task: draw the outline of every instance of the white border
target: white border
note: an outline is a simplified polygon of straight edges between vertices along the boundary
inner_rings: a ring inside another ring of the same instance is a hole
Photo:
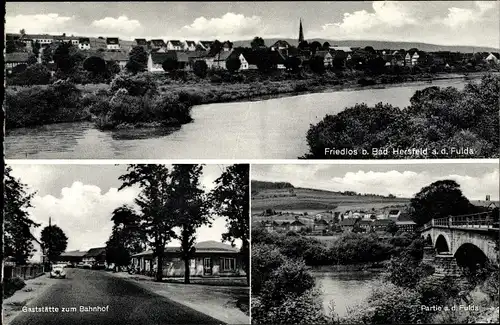
[[[500,164],[500,158],[490,158],[482,159],[471,158],[467,159],[395,159],[387,160],[383,159],[357,160],[319,160],[269,159],[5,159],[5,164],[31,165],[29,164],[40,165],[101,165],[144,164],[204,164],[208,165],[223,164],[231,165],[234,164],[241,164],[290,165],[388,165],[425,165],[448,164]]]

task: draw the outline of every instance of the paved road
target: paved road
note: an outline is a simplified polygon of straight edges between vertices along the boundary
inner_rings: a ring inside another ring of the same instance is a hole
[[[136,325],[194,324],[220,324],[222,322],[173,301],[150,292],[126,280],[114,276],[104,271],[75,269],[68,269],[66,279],[57,279],[55,284],[49,288],[38,297],[28,303],[27,308],[59,307],[59,312],[22,312],[12,321],[11,325],[46,325],[51,324],[66,325],[101,325],[125,325],[129,324]],[[106,311],[80,311],[81,306],[85,307],[108,306]],[[63,313],[62,307],[68,308],[76,307],[76,311],[69,309]]]

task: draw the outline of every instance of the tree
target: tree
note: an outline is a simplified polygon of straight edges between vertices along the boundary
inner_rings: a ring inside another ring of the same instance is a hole
[[[95,56],[89,56],[83,63],[83,68],[88,71],[92,72],[94,74],[102,74],[106,72],[106,62],[102,58]]]
[[[292,57],[290,56],[286,58],[285,63],[285,68],[290,71],[297,72],[301,69],[299,69],[301,62],[300,58],[296,57]]]
[[[267,73],[271,71],[275,66],[272,59],[270,52],[267,50],[259,50],[257,51],[256,52],[256,57],[257,61],[256,63],[258,70],[264,73]]]
[[[126,69],[131,72],[133,73],[137,73],[146,70],[147,67],[148,55],[144,48],[141,46],[137,46],[133,47],[129,54],[129,59],[126,65]]]
[[[27,193],[27,185],[22,183],[11,175],[12,169],[9,165],[4,170],[4,223],[3,244],[5,257],[14,257],[15,262],[19,264],[24,264],[28,258],[32,255],[33,249],[32,241],[33,237],[30,231],[31,227],[36,227],[41,226],[29,218],[28,208],[32,207],[31,203],[35,193]]]
[[[238,57],[231,57],[226,60],[226,67],[229,72],[233,73],[239,70],[241,66],[241,62]]]
[[[303,41],[298,44],[298,49],[301,50],[305,50],[309,49],[309,43],[307,41]]]
[[[222,49],[223,44],[220,41],[216,40],[215,40],[210,47],[209,54],[209,56],[213,56],[218,54]]]
[[[252,49],[256,49],[261,48],[266,46],[265,43],[264,39],[260,37],[256,36],[251,42],[251,47]]]
[[[204,192],[200,187],[200,178],[203,166],[199,165],[181,164],[183,165],[174,165],[171,173],[172,183],[170,191],[173,209],[172,212],[176,220],[176,224],[180,229],[180,236],[177,236],[181,243],[181,255],[185,265],[184,284],[190,284],[190,266],[189,261],[194,257],[196,237],[196,232],[199,227],[210,222],[210,218],[207,212],[205,201]]]
[[[32,40],[32,47],[33,53],[37,58],[40,52],[41,44],[37,41],[33,42]]]
[[[61,43],[55,50],[53,54],[53,59],[55,64],[57,68],[64,73],[68,73],[76,67],[77,67],[79,63],[85,59],[82,53],[79,52],[78,49],[71,45],[71,43]]]
[[[311,69],[314,73],[321,74],[325,71],[324,60],[322,57],[318,56],[313,56],[309,61],[309,65]]]
[[[234,244],[234,239],[240,239],[242,243],[241,251],[243,255],[243,261],[247,278],[247,282],[249,282],[250,235],[249,230],[249,165],[243,164],[237,164],[228,167],[219,178],[215,179],[215,187],[210,194],[210,200],[214,209],[218,215],[225,216],[227,219],[228,232],[224,234],[222,238],[225,242],[227,240]]]
[[[16,52],[17,48],[16,43],[14,40],[8,39],[10,40],[6,40],[6,49],[5,47],[6,53],[11,53]]]
[[[432,219],[442,218],[457,215],[462,215],[474,212],[474,208],[467,198],[463,195],[459,184],[452,180],[439,180],[421,189],[410,201],[410,205],[412,209],[412,218],[418,225],[422,225],[428,222]]]
[[[203,60],[198,60],[194,62],[193,69],[194,74],[201,78],[205,78],[207,74],[208,68],[208,67],[205,61]]]
[[[322,46],[322,49],[328,51],[330,48],[330,43],[326,41],[325,41]]]
[[[56,225],[49,225],[42,230],[41,234],[41,238],[42,246],[45,250],[45,254],[50,262],[56,261],[57,257],[59,257],[61,253],[65,251],[67,247],[67,243],[68,239],[62,229]]]
[[[315,54],[317,50],[322,48],[322,47],[321,43],[317,41],[313,41],[309,46],[311,51],[312,51],[313,54]]]
[[[146,247],[147,238],[140,226],[141,218],[132,208],[126,205],[123,205],[113,211],[111,219],[114,223],[111,236],[110,237],[106,244],[106,258],[108,263],[113,263],[118,267],[129,265],[131,254],[142,252]]]
[[[390,220],[389,224],[386,227],[385,231],[389,233],[393,236],[396,234],[399,229],[399,228],[393,220]]]
[[[51,46],[44,46],[42,49],[42,55],[41,60],[42,58],[42,63],[46,65],[47,64],[53,60],[53,54],[54,52]]]
[[[173,229],[175,226],[175,220],[172,211],[171,201],[168,195],[171,181],[169,175],[169,171],[166,166],[153,164],[145,165],[136,165],[132,164],[127,167],[127,174],[122,175],[118,178],[123,182],[118,191],[138,184],[141,191],[135,201],[141,212],[139,226],[140,231],[144,233],[153,249],[153,253],[157,260],[156,281],[162,281],[163,271],[163,259],[166,244],[176,235]]]
[[[162,68],[167,72],[172,72],[178,69],[179,68],[179,64],[177,59],[173,58],[167,58],[162,64]]]
[[[112,60],[110,61],[106,61],[106,70],[109,76],[112,77],[117,74],[120,73],[121,69],[119,65],[116,61]]]
[[[37,57],[34,55],[30,55],[28,58],[27,64],[30,65],[36,64],[37,62]]]
[[[51,75],[50,71],[43,65],[39,63],[28,66],[24,65],[20,65],[16,66],[13,70],[14,78],[12,79],[12,83],[18,85],[45,85],[50,83]],[[21,68],[23,70],[17,70]]]

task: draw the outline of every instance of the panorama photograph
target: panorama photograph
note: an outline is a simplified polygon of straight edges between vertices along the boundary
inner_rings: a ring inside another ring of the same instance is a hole
[[[249,219],[249,165],[46,165],[9,163],[5,170],[3,288],[3,325],[58,325],[217,324],[250,324]]]
[[[458,324],[499,323],[499,163],[449,163],[428,164],[394,164],[311,165],[252,165],[251,180],[251,306],[252,324]]]
[[[242,2],[7,2],[5,20],[6,125],[5,154],[8,159],[114,159],[201,159],[320,159],[491,158],[499,156],[499,125],[498,112],[500,69],[499,5],[498,1],[424,1]]]

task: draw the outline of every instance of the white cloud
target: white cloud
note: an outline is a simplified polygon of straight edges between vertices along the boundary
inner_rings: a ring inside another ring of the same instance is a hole
[[[75,17],[73,16],[61,16],[55,13],[46,14],[24,15],[22,14],[14,16],[6,16],[5,21],[5,28],[7,32],[18,33],[21,29],[25,29],[26,33],[30,34],[37,33],[50,33],[55,30],[63,30],[70,25],[68,23],[73,21]]]
[[[478,13],[471,9],[453,7],[448,9],[448,15],[442,20],[444,24],[452,28],[463,26],[465,24],[479,20],[480,17]]]
[[[311,31],[309,37],[319,37],[337,39],[407,41],[454,45],[478,45],[498,47],[499,38],[498,29],[498,2],[490,1],[476,1],[473,6],[464,2],[464,6],[443,8],[443,3],[421,2],[374,1],[372,5],[373,11],[362,10],[344,14],[341,21],[324,23],[320,30]]]
[[[379,194],[384,195],[392,194],[401,197],[413,197],[421,188],[439,180],[449,179],[454,180],[459,184],[464,195],[471,200],[482,199],[489,194],[493,200],[498,200],[499,190],[499,170],[495,169],[478,177],[473,177],[466,175],[448,174],[436,175],[425,172],[401,171],[394,170],[382,172],[359,170],[355,172],[346,172],[343,176],[325,177],[330,166],[316,165],[286,165],[285,169],[279,164],[268,170],[261,171],[252,169],[252,179],[274,181],[287,181],[298,187],[316,188],[333,191],[355,191],[359,193]],[[305,171],[308,167],[312,171]]]
[[[260,17],[256,16],[246,17],[242,14],[237,14],[229,12],[218,18],[212,18],[208,19],[204,17],[199,17],[195,19],[191,25],[187,25],[182,28],[182,32],[192,37],[211,38],[217,38],[224,39],[228,38],[235,39],[235,37],[252,37],[258,34],[262,26]]]
[[[49,195],[42,196],[36,195],[33,199],[32,203],[33,207],[29,209],[31,217],[34,221],[43,224],[35,230],[35,236],[39,238],[41,230],[48,225],[49,217],[52,217],[52,223],[57,225],[64,231],[68,238],[68,250],[73,250],[77,249],[84,250],[93,247],[103,246],[110,235],[112,226],[111,217],[112,211],[123,204],[132,204],[137,194],[137,189],[129,188],[123,190],[119,192],[116,188],[111,188],[107,193],[102,193],[99,187],[92,185],[85,185],[80,182],[74,182],[70,187],[66,187],[61,190],[60,196],[56,197]]]
[[[138,20],[130,19],[126,16],[121,16],[117,18],[110,17],[106,17],[102,19],[93,21],[91,24],[94,27],[101,28],[103,32],[106,31],[115,31],[122,32],[126,33],[135,31],[142,26]]]

